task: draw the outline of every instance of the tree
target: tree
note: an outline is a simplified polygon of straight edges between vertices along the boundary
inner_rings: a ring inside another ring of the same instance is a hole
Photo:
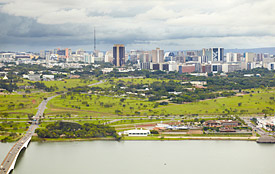
[[[159,103],[154,103],[154,106],[152,107],[157,108],[159,105]]]
[[[115,114],[120,115],[122,112],[119,110],[115,110]]]
[[[150,130],[150,133],[153,134],[158,134],[160,133],[156,130]]]
[[[3,113],[3,117],[6,118],[6,121],[9,116],[9,113]]]
[[[19,106],[20,108],[24,108],[24,104],[22,103],[20,103]]]

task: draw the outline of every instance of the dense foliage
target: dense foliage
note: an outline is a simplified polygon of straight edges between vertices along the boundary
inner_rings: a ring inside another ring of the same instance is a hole
[[[12,81],[5,80],[1,80],[0,83],[0,88],[3,89],[7,90],[8,92],[12,92],[17,89],[18,89],[17,85],[16,84],[11,82]]]
[[[41,89],[46,91],[47,92],[53,92],[55,89],[56,91],[56,87],[52,87],[52,86],[48,88],[44,83],[37,82],[31,83],[33,82],[29,82],[29,84],[35,86],[36,89]]]
[[[45,129],[41,128],[36,130],[37,135],[41,138],[58,138],[62,137],[69,138],[87,138],[104,137],[111,136],[116,138],[118,137],[116,132],[114,128],[105,125],[88,123],[81,125],[77,123],[67,122],[59,122],[61,121],[51,124],[47,125]]]

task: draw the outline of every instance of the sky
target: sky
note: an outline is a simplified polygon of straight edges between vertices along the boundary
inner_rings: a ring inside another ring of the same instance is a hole
[[[171,51],[182,50],[188,50],[214,47],[235,48],[248,48],[271,47],[275,46],[275,0],[179,0],[0,0],[0,51],[34,51],[47,50],[57,48],[71,48],[74,50],[81,48],[85,50],[93,50],[93,42],[94,28],[96,28],[97,50],[107,51],[112,49],[113,44],[125,44],[127,50],[137,49],[146,50],[150,50],[159,47],[162,49]]]

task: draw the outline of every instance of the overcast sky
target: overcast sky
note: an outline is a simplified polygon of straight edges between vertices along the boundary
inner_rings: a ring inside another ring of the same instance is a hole
[[[275,0],[182,0],[0,0],[0,51],[38,51],[44,49],[63,48],[68,47],[74,50],[80,48],[87,50],[93,50],[93,28],[96,27],[97,33],[97,48],[104,51],[112,48],[113,44],[120,43],[125,44],[127,50],[136,49],[150,50],[156,47],[172,51],[178,50],[197,49],[212,47],[237,48],[246,48],[269,47],[275,46]]]

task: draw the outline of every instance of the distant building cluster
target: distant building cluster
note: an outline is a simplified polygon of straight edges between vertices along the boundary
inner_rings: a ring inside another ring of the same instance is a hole
[[[116,67],[123,67],[127,62],[131,62],[138,69],[169,71],[176,71],[180,73],[201,73],[201,74],[222,72],[226,73],[241,70],[250,70],[256,68],[263,67],[273,71],[275,68],[275,56],[267,53],[254,53],[246,52],[242,54],[233,52],[225,53],[224,48],[203,48],[202,50],[190,51],[166,52],[159,48],[150,51],[136,50],[132,50],[127,53],[123,44],[115,44],[112,50],[104,52],[97,50],[88,52],[81,49],[79,49],[74,52],[68,48],[61,49],[57,48],[53,50],[43,50],[38,53],[26,53],[19,52],[15,53],[9,52],[4,52],[0,53],[0,62],[4,63],[7,62],[14,62],[17,64],[44,64],[49,67],[54,66],[60,66],[64,68],[72,67],[77,68],[81,68],[80,64],[93,64],[99,62],[107,62],[111,63]]]
[[[214,48],[204,49],[197,51],[181,51],[176,53],[170,52],[163,53],[165,52],[157,48],[156,50],[148,51],[131,51],[130,55],[130,60],[137,60],[139,65],[140,69],[156,70],[169,71],[177,71],[181,73],[215,73],[222,72],[226,73],[244,69],[247,70],[260,67],[268,68],[270,70],[274,70],[275,60],[275,56],[265,53],[267,54],[246,53],[242,54],[238,53],[224,53],[224,48]]]

